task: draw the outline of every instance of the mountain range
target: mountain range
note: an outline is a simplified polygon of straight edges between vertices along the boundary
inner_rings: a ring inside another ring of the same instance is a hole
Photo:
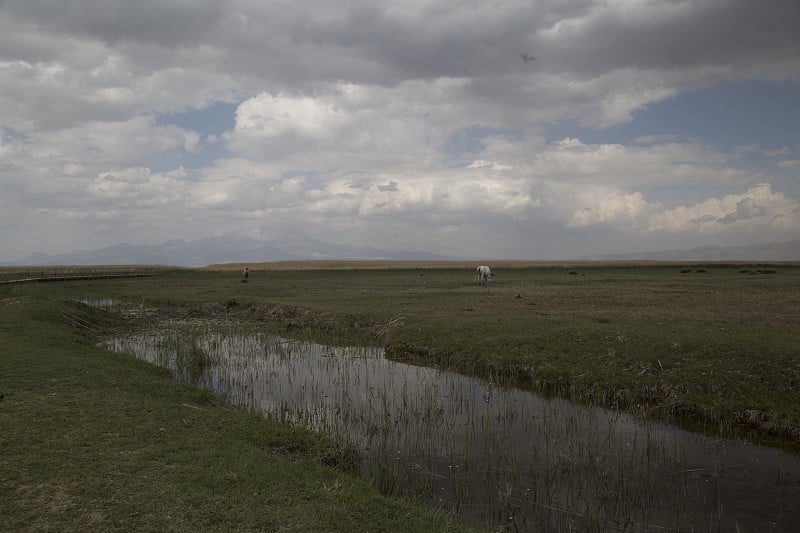
[[[252,238],[224,236],[202,239],[188,242],[178,239],[170,240],[158,245],[140,245],[120,244],[90,251],[82,250],[58,254],[34,253],[20,260],[0,264],[5,266],[82,265],[120,265],[143,264],[195,267],[224,263],[248,263],[294,260],[352,259],[367,260],[444,260],[465,259],[411,251],[391,252],[370,247],[361,247],[331,244],[311,239],[295,240],[288,243],[268,242]],[[800,239],[786,242],[776,242],[744,246],[706,246],[689,249],[600,255],[577,257],[572,259],[605,261],[622,260],[684,261],[800,261]]]
[[[800,261],[800,240],[785,241],[741,246],[705,246],[682,250],[673,250],[587,256],[576,258],[583,260],[642,260],[665,261],[763,261],[767,262],[776,261]]]
[[[34,253],[20,260],[0,264],[7,266],[80,265],[132,265],[137,264],[194,267],[226,263],[247,263],[298,260],[347,259],[418,260],[441,260],[449,258],[426,253],[409,251],[389,252],[369,247],[334,245],[311,239],[293,241],[289,243],[281,244],[245,237],[222,236],[201,239],[189,242],[178,239],[173,239],[157,245],[141,245],[119,244],[91,251],[81,250],[58,254]]]

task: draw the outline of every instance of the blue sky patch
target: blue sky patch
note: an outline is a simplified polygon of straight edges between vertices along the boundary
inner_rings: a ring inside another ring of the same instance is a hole
[[[151,170],[155,172],[167,171],[182,166],[187,169],[195,169],[207,166],[217,160],[232,155],[221,138],[225,132],[233,130],[235,126],[235,115],[238,104],[217,102],[203,109],[178,113],[158,114],[156,120],[157,125],[164,126],[172,125],[199,133],[201,137],[198,150],[194,152],[187,152],[182,148],[163,153],[155,154],[151,157],[150,166]],[[217,140],[209,143],[208,138],[210,134],[216,136]]]
[[[499,135],[508,135],[511,130],[478,125],[472,125],[455,133],[447,140],[442,148],[443,153],[454,156],[477,155],[485,149],[486,144],[483,140],[487,137]]]
[[[226,131],[234,130],[238,103],[216,102],[202,109],[186,111],[182,113],[170,113],[157,115],[156,122],[159,126],[175,125],[184,129],[191,130],[199,133],[204,137],[211,135],[221,136]]]
[[[630,143],[641,136],[668,135],[683,139],[695,139],[720,150],[731,150],[740,146],[757,145],[768,150],[776,150],[785,146],[795,150],[800,144],[800,84],[791,81],[775,82],[764,79],[751,79],[725,83],[706,89],[683,93],[636,112],[630,122],[607,128],[589,128],[580,126],[576,120],[568,120],[545,126],[543,132],[549,142],[568,137],[576,137],[587,143]]]

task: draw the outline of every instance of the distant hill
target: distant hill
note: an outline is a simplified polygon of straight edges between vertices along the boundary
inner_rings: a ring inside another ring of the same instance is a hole
[[[762,261],[766,262],[775,261],[800,261],[800,239],[786,242],[774,242],[763,244],[724,247],[718,246],[710,246],[698,247],[686,250],[653,251],[649,252],[598,255],[580,257],[581,260],[643,260],[666,261]]]
[[[144,264],[195,267],[225,263],[245,263],[318,259],[373,259],[396,260],[415,259],[438,260],[447,258],[425,253],[411,252],[388,252],[368,247],[357,247],[333,245],[311,239],[295,240],[284,245],[266,242],[251,238],[223,236],[188,242],[176,239],[155,246],[120,244],[91,251],[82,250],[58,254],[34,253],[20,260],[0,264],[8,266],[79,265],[121,265]]]
[[[179,239],[171,240],[158,245],[140,245],[120,244],[92,251],[76,251],[59,254],[34,253],[20,260],[0,264],[6,266],[81,265],[124,265],[139,264],[195,267],[228,263],[249,263],[303,260],[413,260],[444,261],[466,259],[411,251],[401,251],[391,252],[370,247],[358,247],[326,243],[309,238],[295,238],[284,243],[270,242],[244,237],[223,236],[187,242]],[[586,256],[570,259],[579,260],[612,261],[621,260],[688,261],[800,261],[800,239],[794,241],[730,247],[708,246],[682,250],[657,251]]]

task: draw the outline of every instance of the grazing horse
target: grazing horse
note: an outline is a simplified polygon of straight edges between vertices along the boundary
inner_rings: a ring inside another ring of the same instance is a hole
[[[485,265],[482,265],[477,267],[476,271],[476,275],[475,279],[478,284],[488,284],[491,280],[491,275],[492,277],[491,271],[489,267]]]

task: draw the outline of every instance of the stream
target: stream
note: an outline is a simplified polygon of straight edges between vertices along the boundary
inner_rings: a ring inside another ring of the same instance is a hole
[[[110,339],[101,346],[116,352],[124,352],[169,369],[176,378],[216,392],[238,407],[331,435],[363,449],[363,471],[385,494],[422,497],[431,504],[454,511],[467,522],[501,531],[578,530],[650,531],[796,531],[800,520],[800,456],[791,452],[738,440],[708,436],[612,410],[583,406],[449,372],[390,361],[380,349],[364,347],[333,347],[257,333],[208,333],[133,335]]]

